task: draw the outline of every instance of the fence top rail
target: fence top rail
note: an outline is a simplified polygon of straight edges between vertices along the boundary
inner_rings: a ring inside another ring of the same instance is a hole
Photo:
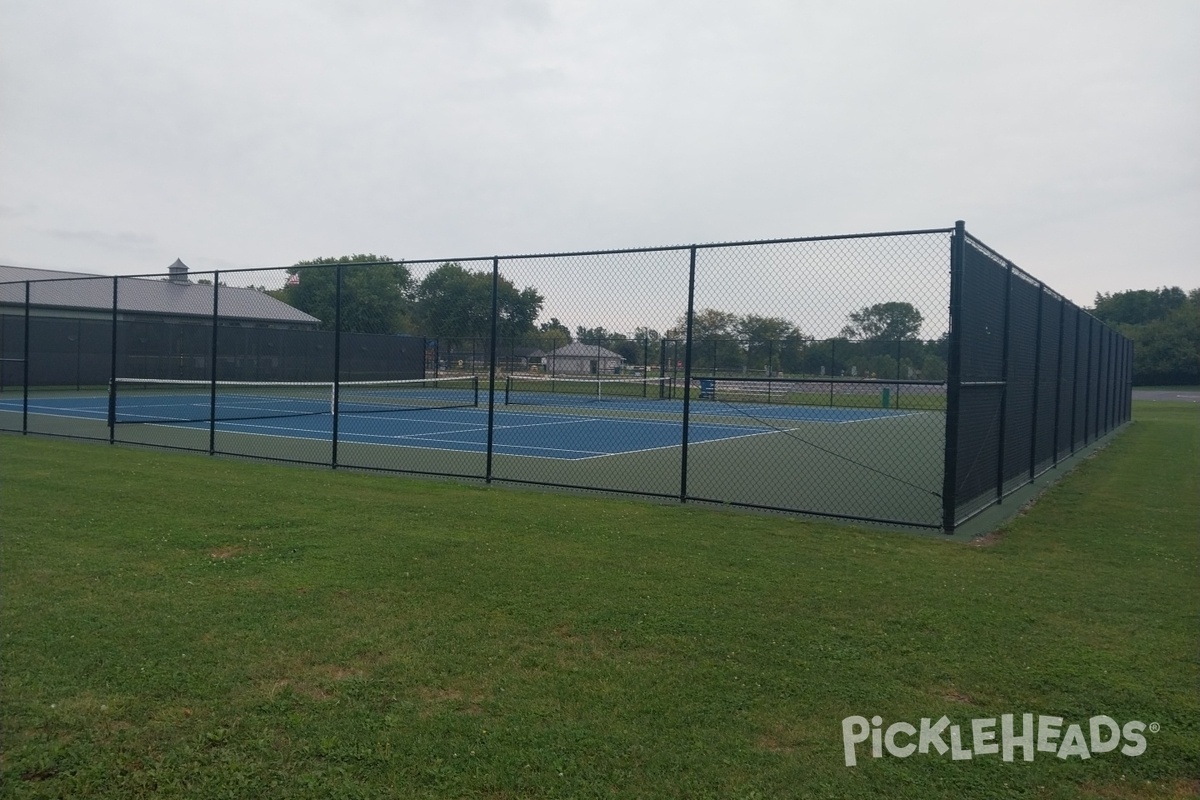
[[[499,257],[500,261],[560,257],[583,257],[587,256],[629,254],[651,252],[687,251],[693,249],[700,250],[828,241],[926,235],[953,233],[953,228],[935,228],[880,232],[868,232],[849,234],[734,241],[665,246],[585,251],[552,252],[524,254],[513,254]],[[421,263],[413,260],[407,263]]]
[[[448,263],[491,263],[495,260],[504,261],[613,255],[714,249],[828,241],[947,234],[954,231],[954,227],[937,228],[784,238],[732,241],[662,246],[513,254],[498,256],[481,256],[386,260],[367,262],[347,262],[340,264],[325,264],[303,265],[294,264],[201,271],[192,271],[190,275],[208,275],[286,270],[295,268],[310,269],[330,269],[338,266],[354,268],[389,265],[416,265]],[[69,277],[0,282],[0,285],[22,283],[37,283],[55,281],[95,280],[99,278],[113,278],[158,279],[167,273],[160,272],[112,276],[100,275],[88,276],[74,275]]]

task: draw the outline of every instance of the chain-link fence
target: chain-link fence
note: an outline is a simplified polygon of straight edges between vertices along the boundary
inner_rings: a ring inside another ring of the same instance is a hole
[[[968,235],[961,224],[947,229],[636,250],[400,262],[361,257],[278,268],[114,278],[93,277],[0,284],[0,429],[284,461],[621,493],[949,530],[1130,419],[1130,343]]]

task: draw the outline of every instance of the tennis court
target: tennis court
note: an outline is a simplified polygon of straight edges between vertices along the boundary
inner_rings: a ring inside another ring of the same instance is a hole
[[[113,416],[119,429],[114,438],[124,441],[131,437],[124,432],[138,426],[231,434],[329,442],[334,436],[334,418],[328,397],[332,383],[219,383],[214,394],[208,381],[123,381],[111,406],[108,394],[76,392],[30,398],[29,415],[106,422]],[[602,398],[570,389],[578,384],[545,381],[546,390],[498,395],[492,430],[494,452],[502,455],[569,460],[594,459],[683,446],[683,400],[616,395]],[[361,389],[354,384],[339,385],[337,439],[342,443],[472,453],[487,452],[489,404],[472,381],[377,382]],[[914,412],[759,404],[708,403],[694,400],[687,432],[689,445],[783,434],[794,424],[847,425],[907,416]],[[21,413],[21,398],[0,399],[0,411]],[[412,383],[423,390],[415,394],[406,386],[398,393],[392,386]]]
[[[823,515],[935,526],[940,507],[944,420],[938,386],[904,386],[906,409],[882,408],[876,387],[873,401],[863,387],[845,386],[815,394],[811,380],[696,380],[686,394],[671,377],[613,378],[554,378],[499,374],[493,396],[488,395],[486,375],[448,375],[428,379],[351,381],[249,381],[119,378],[108,388],[30,391],[28,415],[22,417],[22,395],[0,395],[0,428],[275,461],[569,488],[785,510],[817,510]]]
[[[40,389],[29,393],[27,417],[22,417],[22,395],[0,394],[0,428],[266,460],[588,490],[786,510],[811,507],[831,516],[878,519],[904,524],[935,525],[940,508],[941,456],[945,414],[935,409],[816,405],[806,386],[772,383],[772,394],[745,395],[738,381],[706,398],[698,385],[685,394],[667,378],[617,380],[498,377],[492,403],[484,376],[451,376],[432,379],[366,382],[252,382],[119,379],[113,391],[98,387],[70,390]],[[921,399],[907,386],[909,404]]]

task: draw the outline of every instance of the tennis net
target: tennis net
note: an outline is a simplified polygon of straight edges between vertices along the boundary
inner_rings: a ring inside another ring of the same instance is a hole
[[[281,382],[170,380],[119,378],[110,384],[109,424],[134,423],[176,423],[262,419],[318,415],[378,413],[471,407],[479,405],[479,388],[477,376],[383,381],[311,382]]]
[[[617,378],[601,378],[581,376],[577,378],[510,375],[506,379],[505,392],[505,403],[527,405],[569,405],[613,401],[617,402],[641,399],[668,399],[673,395],[673,377]]]

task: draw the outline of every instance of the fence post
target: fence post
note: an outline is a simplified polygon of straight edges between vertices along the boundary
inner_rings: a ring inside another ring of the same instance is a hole
[[[694,312],[695,273],[696,265],[696,246],[691,246],[689,260],[688,299],[686,322],[684,366],[682,441],[680,490],[680,501],[684,504],[687,500],[689,427],[690,415],[690,385],[692,366],[692,343]]]
[[[1106,432],[1110,432],[1113,428],[1113,413],[1115,401],[1115,377],[1116,365],[1115,361],[1116,341],[1115,331],[1107,329],[1106,337],[1109,343],[1107,348],[1108,352],[1108,384],[1106,388],[1107,401],[1106,422]]]
[[[1124,370],[1122,374],[1121,390],[1124,396],[1122,404],[1123,412],[1121,422],[1128,422],[1133,415],[1133,339],[1127,338],[1124,342]]]
[[[111,326],[110,337],[111,341],[110,352],[109,420],[109,444],[115,443],[116,403],[117,355],[118,335],[117,331],[118,321],[118,277],[114,276],[112,291]]]
[[[996,499],[998,504],[1003,503],[1004,467],[1006,452],[1008,382],[1011,330],[1011,305],[1013,265],[1005,260],[1006,270],[1003,321],[1004,329],[1002,343],[1001,378],[1002,383],[999,416],[998,441],[998,449],[996,469]]]
[[[213,279],[212,326],[210,352],[210,391],[209,448],[209,455],[215,455],[215,444],[217,389],[218,335],[218,307],[220,276],[220,271],[214,271]]]
[[[25,281],[23,333],[22,378],[22,435],[28,435],[28,418],[30,359],[31,348],[30,344],[31,326],[30,322],[31,302],[31,281]]]
[[[1062,390],[1062,366],[1064,343],[1066,304],[1065,298],[1060,298],[1059,311],[1058,342],[1056,360],[1055,393],[1055,407],[1053,427],[1053,440],[1052,465],[1056,468],[1059,461]]]
[[[331,408],[332,415],[331,430],[331,468],[336,469],[338,465],[338,452],[340,409],[341,333],[342,329],[342,285],[343,265],[339,263],[335,268],[335,318],[332,391]]]
[[[1041,363],[1043,311],[1045,289],[1044,285],[1039,281],[1038,286],[1038,298],[1035,340],[1033,384],[1033,395],[1030,425],[1031,429],[1029,455],[1029,470],[1028,474],[1030,482],[1034,479],[1038,439],[1039,407],[1041,391],[1040,383]]]
[[[499,257],[493,257],[492,272],[491,324],[490,351],[488,418],[487,428],[485,482],[491,484],[493,471],[495,390],[497,337],[498,325],[498,269]]]
[[[1073,455],[1076,451],[1076,432],[1078,425],[1078,395],[1080,374],[1079,369],[1079,361],[1081,342],[1080,330],[1081,312],[1073,303],[1075,332],[1073,346],[1073,368],[1071,394],[1070,448],[1070,454]]]
[[[1084,436],[1083,443],[1085,447],[1090,443],[1091,423],[1093,416],[1091,412],[1092,359],[1093,329],[1092,319],[1089,315],[1087,319],[1088,339],[1087,356],[1088,378],[1085,388],[1084,409]]]
[[[965,256],[965,221],[959,220],[955,224],[950,253],[950,294],[946,390],[946,422],[942,500],[943,510],[942,529],[947,534],[952,534],[956,524],[956,504],[961,385],[961,365],[962,287]]]

